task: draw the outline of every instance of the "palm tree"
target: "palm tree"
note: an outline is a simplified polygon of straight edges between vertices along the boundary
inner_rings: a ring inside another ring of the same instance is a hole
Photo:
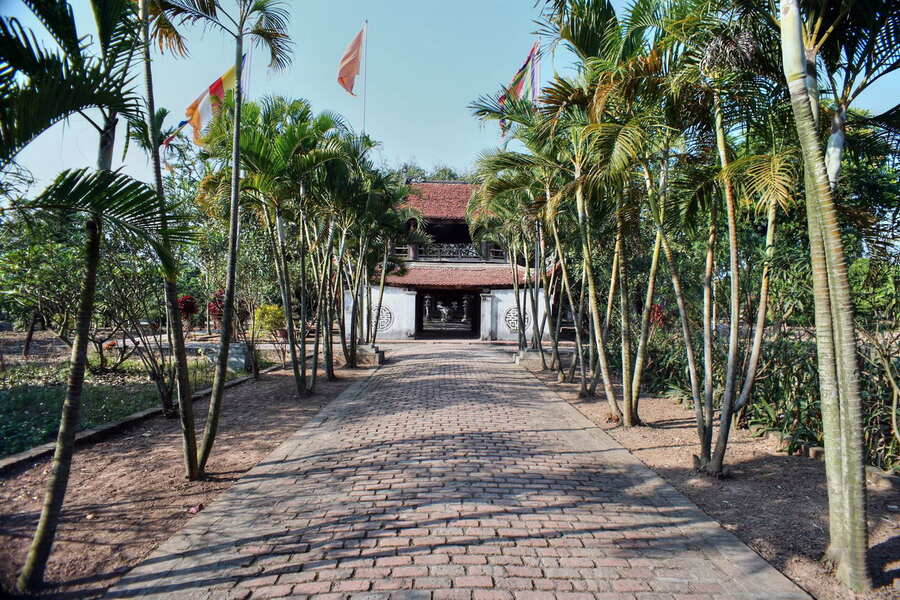
[[[855,591],[863,591],[871,587],[866,560],[868,541],[863,463],[862,410],[856,360],[856,343],[846,264],[835,209],[833,183],[837,177],[847,105],[867,83],[900,66],[897,54],[900,8],[889,2],[870,4],[842,2],[838,10],[813,3],[805,23],[797,0],[782,0],[780,14],[782,61],[804,163],[806,202],[815,305],[816,333],[829,505],[830,542],[825,559],[834,563],[839,578]],[[828,154],[824,151],[818,132],[819,103],[816,73],[817,55],[823,48],[832,55],[825,58],[826,65],[837,59],[843,62],[843,90],[835,89],[837,104]],[[857,74],[864,74],[860,84],[856,84]]]
[[[286,322],[287,339],[297,391],[301,395],[305,394],[304,368],[300,368],[306,357],[298,358],[296,333],[293,321],[292,283],[287,259],[285,227],[289,216],[298,212],[303,200],[305,183],[325,162],[342,158],[339,144],[330,136],[341,125],[339,120],[328,113],[314,115],[307,101],[289,101],[279,97],[263,99],[260,111],[254,110],[255,118],[244,122],[241,143],[241,161],[245,171],[244,193],[261,201],[263,214],[272,238],[276,256],[276,270]],[[224,140],[213,141],[209,145],[223,147]]]
[[[59,46],[58,50],[52,51],[40,46],[26,29],[14,18],[0,17],[0,169],[4,169],[23,148],[52,126],[72,115],[95,109],[102,113],[104,124],[115,119],[115,114],[137,114],[137,99],[127,85],[127,66],[135,46],[135,38],[117,22],[126,22],[130,4],[124,1],[105,3],[102,9],[94,2],[95,16],[100,9],[104,22],[98,22],[98,41],[101,53],[99,57],[91,56],[83,50],[69,3],[62,0],[38,2],[28,0],[26,4],[44,26]],[[106,130],[90,120],[96,128]]]
[[[379,322],[382,311],[386,276],[391,269],[390,256],[392,250],[396,245],[419,244],[428,244],[431,238],[423,231],[423,220],[420,213],[404,205],[410,191],[409,186],[387,182],[381,203],[385,210],[377,216],[375,236],[380,243],[382,253],[379,276],[378,300],[370,316],[371,344],[375,345],[379,328]]]
[[[162,115],[158,115],[155,102],[152,66],[150,48],[153,38],[151,34],[151,21],[154,25],[153,32],[160,47],[166,47],[181,54],[185,54],[184,41],[172,25],[159,2],[152,0],[139,0],[139,11],[141,45],[145,84],[145,120],[143,124],[146,151],[150,154],[154,186],[164,216],[168,208],[163,183],[160,152],[159,148],[164,139],[161,132]],[[193,481],[199,476],[192,394],[185,343],[177,301],[178,293],[174,277],[166,277],[163,282],[167,317],[167,331],[174,358],[183,454],[186,478]],[[162,241],[167,249],[172,249],[165,218],[162,224]]]
[[[112,223],[142,235],[159,228],[161,212],[155,195],[144,185],[110,171],[118,114],[134,118],[140,113],[129,86],[128,70],[138,45],[133,7],[129,1],[94,3],[99,55],[91,56],[78,33],[71,7],[65,2],[28,2],[29,7],[61,48],[54,53],[35,46],[33,37],[13,19],[0,18],[0,121],[0,162],[4,165],[40,133],[67,116],[79,111],[99,133],[98,172],[92,175],[85,170],[63,173],[29,209],[53,206],[86,212],[86,273],[79,302],[67,392],[50,477],[40,520],[17,586],[23,591],[35,590],[41,583],[65,496],[79,416],[80,400],[87,360],[87,341],[92,318],[103,223]],[[161,257],[169,274],[174,264],[164,244],[149,239]],[[102,118],[99,123],[82,112],[89,107],[98,109]]]
[[[171,240],[186,241],[189,237],[184,230],[166,216],[166,210],[160,207],[154,190],[124,175],[103,169],[94,173],[84,170],[64,172],[37,200],[21,208],[28,210],[65,209],[86,213],[85,279],[82,284],[71,356],[66,398],[64,402],[50,478],[38,526],[18,582],[19,589],[24,592],[35,590],[40,586],[53,542],[66,491],[78,424],[82,389],[87,359],[87,345],[90,326],[92,321],[103,225],[107,224],[135,234],[152,244],[162,260],[167,277],[175,270],[174,261],[162,240],[154,236],[167,227]]]
[[[237,84],[234,92],[233,127],[230,165],[231,169],[228,258],[219,349],[209,406],[209,412],[198,459],[199,474],[204,473],[216,436],[227,374],[227,362],[233,327],[236,271],[239,239],[238,234],[240,190],[240,173],[242,89],[241,85],[245,39],[263,46],[269,51],[271,68],[284,69],[290,62],[290,41],[287,34],[288,9],[282,0],[235,0],[235,9],[231,12],[223,10],[217,0],[169,0],[162,7],[169,22],[203,23],[231,36],[235,42],[234,66]]]

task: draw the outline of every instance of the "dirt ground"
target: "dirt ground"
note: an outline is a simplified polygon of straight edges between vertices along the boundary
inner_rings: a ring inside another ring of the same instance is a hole
[[[264,374],[258,382],[249,382],[227,389],[217,437],[208,466],[209,479],[197,483],[184,480],[181,458],[181,439],[178,421],[157,417],[140,423],[99,442],[76,448],[67,497],[46,577],[51,586],[45,596],[57,598],[96,598],[190,519],[189,508],[212,501],[349,385],[371,373],[369,369],[337,370],[338,381],[328,382],[320,375],[315,396],[298,400],[289,369]],[[14,578],[23,561],[40,512],[50,458],[42,459],[16,473],[0,477],[0,597],[13,588]],[[195,402],[198,438],[206,418],[207,400]]]
[[[733,431],[726,456],[730,477],[720,480],[697,474],[692,468],[692,458],[698,447],[693,412],[665,398],[641,398],[640,415],[646,426],[624,429],[607,422],[608,406],[605,400],[584,401],[577,398],[577,385],[556,383],[555,374],[533,372],[536,376],[613,437],[643,462],[689,498],[726,529],[733,533],[775,567],[819,600],[847,600],[854,597],[869,600],[896,599],[900,591],[900,493],[882,489],[868,489],[868,511],[870,542],[869,560],[876,588],[871,594],[855,596],[839,583],[819,561],[827,544],[827,498],[824,463],[811,459],[777,452],[775,441],[752,436],[748,430]]]

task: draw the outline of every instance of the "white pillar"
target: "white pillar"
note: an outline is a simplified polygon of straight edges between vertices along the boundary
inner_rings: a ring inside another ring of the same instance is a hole
[[[496,337],[495,329],[493,325],[493,296],[491,292],[481,294],[480,332],[480,340],[487,341],[494,340]]]

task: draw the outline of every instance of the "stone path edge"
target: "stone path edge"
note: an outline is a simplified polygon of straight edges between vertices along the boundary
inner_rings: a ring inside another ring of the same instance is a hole
[[[162,414],[162,407],[154,407],[133,413],[117,421],[81,431],[75,434],[75,446],[91,441],[96,441],[127,427],[156,416]],[[36,459],[53,454],[56,447],[56,441],[43,444],[22,452],[0,459],[0,476],[8,474],[21,468]],[[252,374],[227,381],[224,385],[226,389],[253,379]],[[211,387],[192,393],[192,401],[196,401],[210,394],[212,389]],[[284,368],[278,364],[259,371],[263,374]]]
[[[702,534],[717,550],[722,559],[715,564],[731,575],[738,575],[755,581],[759,588],[773,591],[770,598],[812,598],[801,586],[782,573],[731,532],[724,529],[719,522],[705,512],[606,432],[594,424],[586,415],[538,378],[533,372],[523,367],[526,373],[561,403],[563,418],[573,425],[573,430],[569,435],[578,436],[580,444],[615,454],[626,463],[641,467],[646,477],[645,482],[656,486],[656,493],[663,494],[673,507],[693,516],[694,524],[679,526],[683,530],[692,529],[695,534]]]
[[[124,573],[117,583],[113,583],[110,587],[115,588],[128,580],[134,571],[161,552],[177,556],[183,553],[176,548],[179,537],[189,531],[203,526],[204,522],[208,521],[209,509],[229,495],[247,493],[260,484],[253,481],[260,472],[268,468],[272,464],[283,460],[289,455],[297,452],[298,448],[315,445],[317,441],[315,435],[329,419],[342,415],[351,409],[354,401],[365,392],[382,365],[372,367],[367,375],[349,386],[320,409],[318,413],[299,428],[273,450],[239,478],[234,484],[221,492],[205,510],[199,513],[177,530],[152,551]],[[108,589],[101,598],[117,598],[117,592]],[[158,573],[164,579],[166,571]]]

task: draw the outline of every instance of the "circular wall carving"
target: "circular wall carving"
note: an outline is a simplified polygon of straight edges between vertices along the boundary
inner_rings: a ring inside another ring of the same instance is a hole
[[[510,332],[517,332],[519,325],[519,312],[517,308],[513,307],[507,310],[504,317],[504,320]],[[524,321],[526,330],[530,324],[530,317],[527,311],[524,315]]]
[[[375,318],[378,308],[373,308],[372,313],[373,319],[376,323],[377,330],[381,332],[389,330],[393,324],[394,320],[394,315],[388,306],[383,304],[377,318]]]

